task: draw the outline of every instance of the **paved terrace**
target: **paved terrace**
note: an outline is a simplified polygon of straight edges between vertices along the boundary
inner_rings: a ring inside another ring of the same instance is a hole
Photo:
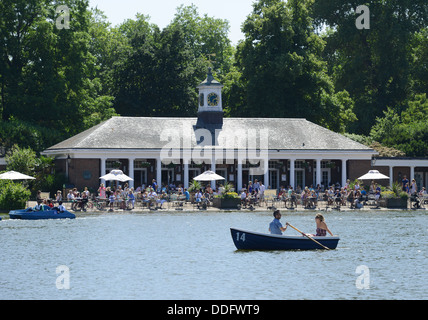
[[[272,203],[269,201],[266,205],[263,201],[261,205],[256,205],[244,207],[240,209],[221,209],[209,206],[205,209],[190,202],[180,203],[167,202],[162,205],[162,208],[155,208],[154,206],[151,208],[143,207],[141,203],[137,203],[132,210],[119,208],[119,206],[115,205],[113,210],[110,210],[109,207],[99,210],[95,207],[84,212],[80,210],[75,211],[71,210],[71,203],[64,203],[67,209],[78,217],[84,217],[96,215],[126,214],[133,213],[146,213],[163,212],[167,213],[180,212],[238,212],[238,211],[251,213],[252,212],[266,212],[273,211],[275,208],[284,212],[318,212],[322,211],[326,212],[330,211],[351,212],[359,212],[357,211],[371,212],[406,211],[403,209],[394,209],[379,207],[375,205],[366,205],[359,209],[352,209],[349,205],[345,206],[327,205],[327,201],[318,201],[318,205],[314,208],[306,208],[300,204],[293,208],[287,208],[282,201]],[[29,201],[27,207],[34,207],[37,203],[34,201]],[[426,204],[421,206],[423,207],[417,210],[425,211],[428,205]],[[416,209],[410,209],[411,205],[409,200],[408,205],[408,211]]]

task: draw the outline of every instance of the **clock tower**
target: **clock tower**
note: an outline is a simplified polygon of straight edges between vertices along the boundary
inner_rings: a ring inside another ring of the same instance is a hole
[[[197,127],[200,127],[210,129],[217,129],[222,127],[223,123],[223,117],[222,96],[221,92],[223,87],[223,85],[213,78],[211,67],[208,71],[207,79],[198,86],[199,92],[198,107],[198,118]]]

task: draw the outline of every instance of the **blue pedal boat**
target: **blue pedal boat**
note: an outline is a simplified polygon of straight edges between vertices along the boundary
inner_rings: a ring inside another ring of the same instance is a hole
[[[67,211],[61,212],[54,210],[40,211],[36,211],[28,209],[23,209],[25,210],[18,210],[10,211],[9,213],[10,219],[33,220],[59,219],[75,219],[76,217],[75,215]]]
[[[286,236],[266,234],[247,231],[239,229],[231,228],[231,235],[235,245],[238,250],[312,250],[324,249],[320,245],[304,236]],[[336,249],[340,238],[338,237],[312,237],[318,242],[330,249]]]

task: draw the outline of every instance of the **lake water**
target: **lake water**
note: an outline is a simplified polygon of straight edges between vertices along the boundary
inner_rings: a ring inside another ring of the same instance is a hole
[[[268,224],[273,218],[270,212],[245,212],[229,213],[191,212],[106,215],[58,221],[32,221],[4,220],[0,222],[0,299],[70,299],[219,300],[355,299],[428,299],[427,259],[428,255],[428,215],[424,212],[376,211],[370,212],[325,212],[326,222],[333,233],[342,237],[336,251],[272,251],[266,252],[236,251],[230,235],[230,226],[258,232],[267,232]],[[315,232],[314,212],[283,212],[282,223],[289,222],[304,232]],[[69,284],[69,290],[58,290],[57,279],[60,287]],[[297,234],[294,230],[288,229],[285,234]],[[62,281],[66,275],[70,282]],[[67,266],[57,271],[58,266]]]

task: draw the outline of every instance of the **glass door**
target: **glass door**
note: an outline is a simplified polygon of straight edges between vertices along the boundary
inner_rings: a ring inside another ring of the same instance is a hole
[[[134,187],[136,188],[144,186],[147,186],[147,169],[137,169],[135,170],[134,171]]]
[[[416,181],[417,187],[417,191],[419,192],[422,188],[424,184],[423,180],[424,178],[424,173],[422,172],[415,172],[415,176],[414,177]]]
[[[301,190],[304,189],[305,185],[305,171],[302,169],[296,169],[295,172],[295,190]],[[299,188],[300,186],[300,189]]]
[[[331,173],[330,175],[331,170],[329,169],[321,169],[321,174],[322,172],[321,179],[321,186],[325,187],[324,188],[324,189],[328,189],[330,181],[330,179]]]
[[[275,169],[270,169],[269,172],[269,184],[271,188],[271,189],[278,190],[279,190],[280,186],[279,177],[279,170]],[[266,189],[267,188],[269,187],[265,185]]]

